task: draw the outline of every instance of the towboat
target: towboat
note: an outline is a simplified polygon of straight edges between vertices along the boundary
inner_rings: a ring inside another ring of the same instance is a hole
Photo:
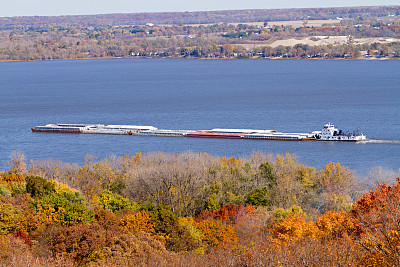
[[[358,132],[358,131],[351,133],[347,133],[337,129],[333,124],[329,123],[324,125],[322,131],[317,131],[313,132],[315,135],[315,140],[320,141],[342,141],[353,142],[366,141],[368,140],[364,134]]]

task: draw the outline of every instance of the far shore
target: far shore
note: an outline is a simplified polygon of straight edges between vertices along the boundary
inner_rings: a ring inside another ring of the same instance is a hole
[[[366,57],[348,58],[344,58],[316,57],[312,58],[292,57],[231,57],[172,57],[159,57],[155,56],[151,57],[147,56],[140,57],[140,56],[135,57],[129,56],[123,57],[92,57],[82,58],[60,59],[56,59],[34,60],[0,60],[0,63],[21,62],[28,62],[51,61],[57,61],[80,60],[86,60],[109,59],[173,59],[187,59],[210,60],[330,60],[328,61],[335,60],[345,60],[347,61],[356,60],[375,61],[400,60],[400,58],[386,58],[372,57],[364,58]]]

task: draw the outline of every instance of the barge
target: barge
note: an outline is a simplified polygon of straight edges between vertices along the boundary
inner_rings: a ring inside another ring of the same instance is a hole
[[[44,126],[37,126],[31,129],[33,133],[34,132],[38,132],[55,133],[67,133],[80,134],[84,128],[89,126],[91,125],[85,124],[48,124]]]
[[[202,131],[195,131],[197,132],[192,132],[185,135],[185,137],[202,138],[213,138],[232,139],[240,139],[244,137],[244,133],[236,133],[222,132]]]
[[[140,131],[133,134],[134,135],[149,136],[153,136],[172,137],[183,137],[192,132],[194,132],[195,131],[185,130],[169,130],[159,129],[161,130],[156,130]]]
[[[356,132],[350,133],[346,133],[336,128],[330,123],[324,125],[322,131],[315,131],[311,133],[285,133],[274,130],[233,129],[228,129],[216,128],[209,130],[173,130],[159,129],[153,126],[123,125],[84,124],[64,124],[58,123],[56,124],[48,124],[44,126],[37,126],[31,129],[34,132],[61,133],[88,134],[100,134],[123,135],[150,136],[177,137],[200,138],[238,139],[267,140],[292,141],[307,141],[311,140],[320,141],[339,141],[350,142],[367,141],[366,136],[361,133]]]

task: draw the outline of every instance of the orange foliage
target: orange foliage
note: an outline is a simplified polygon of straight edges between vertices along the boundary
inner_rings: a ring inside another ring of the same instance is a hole
[[[213,221],[203,220],[205,221],[198,222],[195,227],[203,234],[203,242],[207,244],[210,247],[221,247],[225,245],[232,245],[237,241],[237,237],[233,227],[229,225],[223,225],[223,223],[218,221]]]
[[[0,176],[0,180],[2,180],[9,183],[16,182],[25,182],[25,180],[23,176],[14,172],[7,172],[3,174],[1,178]]]
[[[290,215],[285,218],[274,223],[270,231],[275,240],[278,241],[288,242],[295,241],[303,237],[309,237],[313,238],[313,239],[317,237],[318,229],[313,222],[305,222],[305,215],[299,216],[294,215]]]
[[[131,230],[139,232],[154,233],[154,224],[151,219],[150,217],[145,210],[141,210],[141,211],[125,216],[124,218],[120,220],[120,225]]]
[[[33,219],[38,225],[53,221],[58,222],[65,210],[63,207],[59,207],[57,210],[52,207],[48,204],[47,204],[42,207],[43,206],[38,206],[37,211],[32,217],[31,219]]]
[[[400,178],[397,178],[397,182],[391,186],[384,184],[380,184],[378,188],[364,195],[362,199],[358,200],[353,206],[351,213],[353,219],[356,227],[355,233],[361,243],[367,252],[363,260],[363,266],[399,266],[400,264]]]
[[[348,231],[354,231],[355,227],[351,219],[346,212],[327,211],[327,212],[316,220],[315,224],[319,230],[319,238],[325,238],[342,237],[347,236]]]
[[[386,208],[388,203],[393,200],[399,197],[400,191],[400,178],[396,178],[398,182],[393,184],[393,187],[386,184],[380,184],[378,188],[375,189],[375,191],[371,191],[363,196],[364,197],[357,201],[353,208],[352,212],[355,216],[358,213],[362,213],[366,214],[375,211],[382,211]]]

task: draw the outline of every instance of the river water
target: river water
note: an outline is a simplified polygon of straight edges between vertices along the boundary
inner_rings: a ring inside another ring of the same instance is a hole
[[[216,60],[160,59],[109,59],[105,60],[83,60],[0,63],[0,169],[6,169],[11,151],[22,151],[28,160],[53,158],[68,162],[82,163],[86,154],[92,154],[100,159],[113,155],[132,155],[138,152],[162,151],[176,153],[187,151],[205,152],[218,156],[245,156],[257,151],[276,154],[289,153],[296,154],[301,163],[321,168],[330,161],[339,162],[363,175],[377,166],[397,171],[400,167],[400,61],[350,61],[300,60]],[[230,140],[97,135],[79,135],[32,133],[31,127],[53,123],[88,123],[150,125],[163,129],[201,129],[226,128],[271,129],[288,132],[309,132],[320,129],[327,122],[332,122],[340,129],[352,131],[358,128],[373,141],[363,143],[297,142],[246,140]]]

